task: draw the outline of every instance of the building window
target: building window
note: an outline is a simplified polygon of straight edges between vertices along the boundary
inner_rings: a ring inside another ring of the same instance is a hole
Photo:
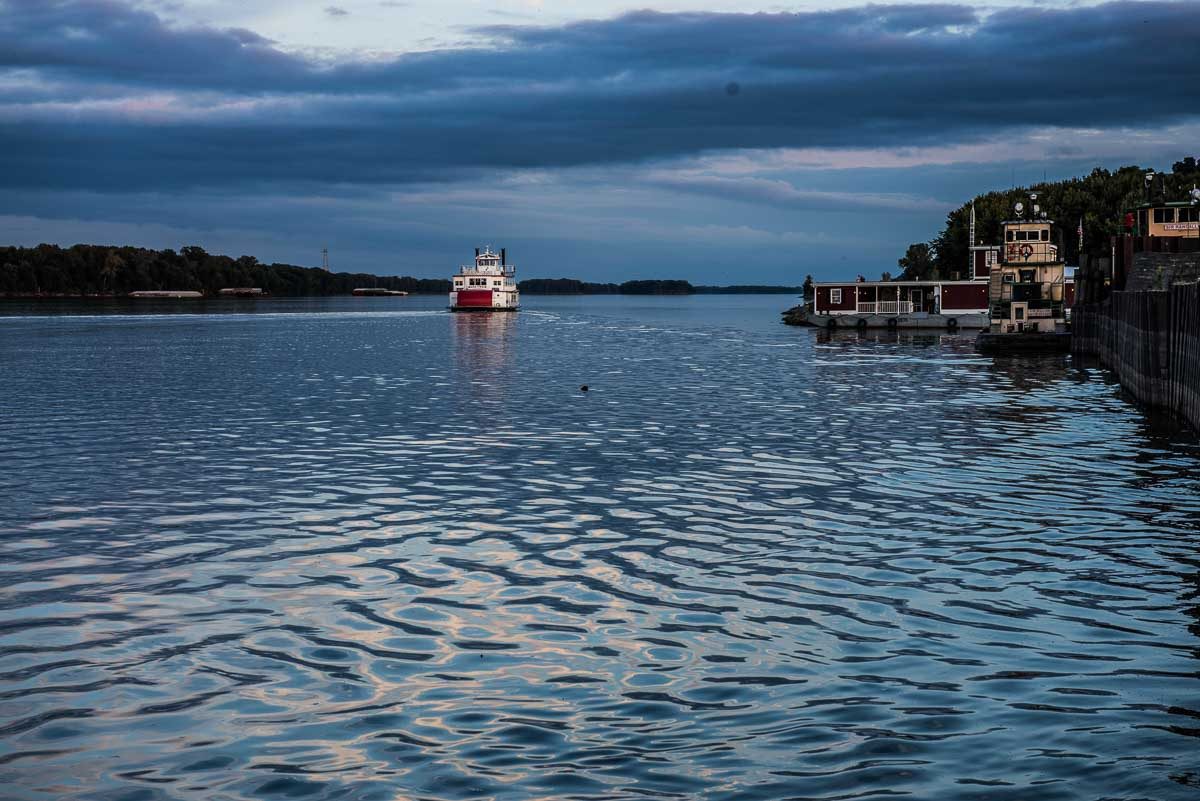
[[[838,288],[830,289],[830,301],[831,305],[840,305],[842,302],[842,289]]]
[[[1019,320],[1024,320],[1025,314],[1025,308],[1017,306],[1013,308],[1014,315],[1014,319]]]
[[[1020,283],[1033,283],[1035,279],[1035,270],[1020,270]]]
[[[1014,273],[1009,272],[1005,272],[1002,279],[1004,283],[1014,283],[1015,279]]]

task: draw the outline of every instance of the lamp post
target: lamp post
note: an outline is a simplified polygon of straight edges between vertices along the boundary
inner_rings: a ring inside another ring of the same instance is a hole
[[[1200,188],[1194,186],[1190,193],[1190,207],[1193,213],[1190,215],[1193,219],[1189,221],[1189,230],[1191,224],[1196,224],[1197,236],[1200,240]]]

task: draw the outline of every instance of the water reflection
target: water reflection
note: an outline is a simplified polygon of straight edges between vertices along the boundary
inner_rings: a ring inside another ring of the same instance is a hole
[[[452,322],[452,333],[457,354],[456,362],[463,367],[484,372],[494,372],[511,367],[512,349],[519,312],[495,313],[476,312],[472,313],[457,313],[450,315]]]
[[[740,329],[726,318],[704,329],[693,298],[687,317],[633,304],[606,318],[593,310],[502,314],[299,314],[194,320],[6,321],[0,332],[22,346],[0,348],[0,461],[0,533],[6,549],[0,595],[0,782],[20,799],[328,798],[831,799],[879,797],[1026,799],[1188,798],[1196,771],[1198,446],[1155,428],[1095,373],[1066,361],[981,359],[969,335]]]

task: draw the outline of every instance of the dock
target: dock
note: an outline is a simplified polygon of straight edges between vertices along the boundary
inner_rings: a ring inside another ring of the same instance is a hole
[[[801,304],[782,313],[784,323],[789,325],[808,326],[829,329],[932,329],[954,331],[960,329],[973,329],[986,328],[989,323],[986,313],[943,314],[928,312],[911,312],[903,314],[816,314]]]

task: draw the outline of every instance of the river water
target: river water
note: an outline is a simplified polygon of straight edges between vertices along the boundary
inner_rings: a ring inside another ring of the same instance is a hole
[[[9,799],[863,799],[1186,799],[1200,794],[1200,447],[1186,434],[1148,420],[1101,371],[1060,358],[981,359],[968,336],[827,334],[777,324],[789,297],[710,296],[685,298],[528,298],[518,315],[449,315],[440,298],[287,300],[216,304],[0,306],[0,796]]]

